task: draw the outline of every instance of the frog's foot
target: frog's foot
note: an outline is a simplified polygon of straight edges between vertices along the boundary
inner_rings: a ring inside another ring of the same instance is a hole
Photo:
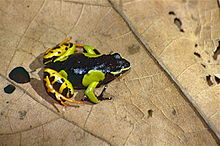
[[[112,100],[112,97],[105,97],[104,99],[103,95],[105,91],[107,88],[107,86],[105,85],[101,93],[97,98],[97,99],[101,101],[104,100]]]
[[[100,96],[96,97],[99,98],[97,99],[101,101],[104,100],[112,100],[112,97],[107,97],[103,98],[105,97],[98,97]]]
[[[98,103],[99,101],[106,100],[112,100],[112,99],[111,97],[107,98],[103,98],[103,94],[105,91],[107,87],[105,86],[101,93],[98,97],[94,94],[94,91],[99,82],[93,82],[90,84],[89,85],[85,92],[85,96],[86,94],[88,98],[84,99],[81,100],[84,101],[90,101],[94,103]]]
[[[44,70],[45,76],[44,80],[45,82],[45,87],[47,88],[47,92],[53,94],[56,100],[60,102],[62,105],[66,106],[64,102],[65,101],[71,102],[74,103],[80,103],[82,104],[86,102],[81,101],[77,101],[69,99],[73,94],[74,93],[72,85],[67,79],[54,70],[48,68]]]

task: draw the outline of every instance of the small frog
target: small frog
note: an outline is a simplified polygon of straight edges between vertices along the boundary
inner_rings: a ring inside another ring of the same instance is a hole
[[[130,69],[130,63],[126,60],[121,57],[119,53],[104,54],[100,54],[98,50],[91,46],[80,44],[74,44],[70,42],[71,36],[54,47],[48,49],[45,53],[43,57],[43,62],[45,66],[44,73],[44,77],[45,87],[48,93],[63,105],[66,106],[65,101],[76,103],[84,103],[87,101],[78,101],[70,99],[74,94],[74,89],[86,89],[84,93],[92,103],[97,103],[101,100],[106,99],[102,97],[102,93],[97,97],[94,93],[95,88],[106,84]]]

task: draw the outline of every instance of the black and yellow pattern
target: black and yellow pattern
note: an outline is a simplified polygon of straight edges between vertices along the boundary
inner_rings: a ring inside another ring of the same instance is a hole
[[[71,37],[64,40],[64,41],[52,48],[49,48],[45,53],[43,57],[43,62],[45,65],[49,63],[54,62],[57,60],[63,59],[63,58],[68,56],[74,53],[75,47],[73,44],[74,43],[69,43],[67,42],[71,40]]]
[[[45,85],[47,89],[47,92],[53,94],[55,98],[59,101],[60,101],[61,104],[65,105],[64,102],[65,101],[67,101],[75,103],[85,103],[82,101],[77,101],[69,99],[68,98],[72,97],[74,93],[74,90],[71,83],[64,77],[61,75],[56,71],[52,69],[46,68],[44,71],[44,77]]]
[[[73,96],[74,92],[74,87],[80,89],[85,88],[85,95],[90,99],[88,100],[94,103],[97,103],[101,100],[106,100],[102,96],[103,91],[97,98],[94,92],[95,88],[103,84],[106,84],[119,76],[130,69],[130,63],[122,57],[118,53],[106,54],[102,54],[94,47],[81,44],[74,44],[70,42],[71,36],[54,47],[47,50],[43,57],[43,61],[46,66],[44,72],[44,76],[45,86],[48,93],[52,95],[55,99],[65,106],[64,100],[75,103],[85,103],[85,101],[77,101],[69,99]]]

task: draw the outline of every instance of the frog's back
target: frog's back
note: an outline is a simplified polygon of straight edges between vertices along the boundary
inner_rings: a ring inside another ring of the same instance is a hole
[[[74,54],[68,57],[68,59],[64,61],[60,62],[56,62],[54,65],[56,66],[56,70],[59,71],[63,70],[67,73],[68,77],[67,75],[68,80],[72,83],[75,88],[81,88],[85,87],[82,84],[82,80],[85,74],[86,74],[91,70],[97,70],[103,72],[106,76],[105,80],[102,82],[100,82],[100,84],[104,84],[114,79],[115,77],[110,73],[121,69],[123,67],[120,65],[124,65],[124,62],[121,61],[127,61],[122,58],[118,58],[113,55],[110,54],[98,56],[99,57],[88,57],[81,53],[79,54]]]
[[[88,57],[83,54],[74,54],[67,59],[63,65],[64,70],[68,73],[68,80],[72,83],[75,88],[81,88],[85,87],[82,84],[82,80],[85,74],[86,74],[91,70],[97,70],[102,72],[107,76],[111,76],[110,73],[112,69],[113,71],[114,58],[110,55],[102,55],[98,57]],[[113,77],[109,77],[111,78],[106,78],[104,82],[100,82],[100,84],[110,81],[114,79]],[[112,66],[111,64],[112,62]]]

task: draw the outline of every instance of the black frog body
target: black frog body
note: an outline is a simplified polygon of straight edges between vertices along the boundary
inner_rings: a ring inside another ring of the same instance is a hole
[[[58,61],[54,63],[48,65],[47,67],[55,70],[59,73],[62,69],[63,70],[68,74],[67,79],[72,83],[73,87],[77,89],[80,88],[86,88],[86,87],[82,85],[82,80],[85,74],[86,74],[91,70],[97,70],[103,72],[105,75],[105,79],[98,84],[100,85],[105,84],[113,80],[120,75],[123,71],[121,72],[121,70],[130,66],[130,63],[126,60],[121,57],[118,53],[111,54],[98,56],[99,57],[88,57],[81,53],[79,54],[74,54],[68,57],[68,59],[64,61]],[[119,74],[113,74],[113,72],[120,72]]]

